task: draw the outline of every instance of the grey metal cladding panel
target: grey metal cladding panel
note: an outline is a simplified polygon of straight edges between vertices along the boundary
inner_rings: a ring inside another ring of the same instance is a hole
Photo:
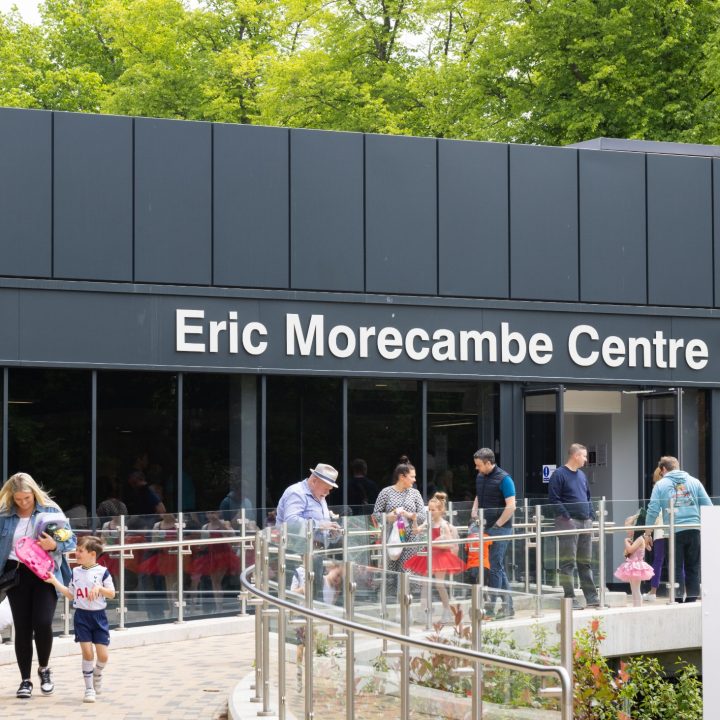
[[[0,275],[39,277],[50,278],[52,269],[52,207],[51,172],[52,112],[18,109],[0,109]]]
[[[648,268],[649,288],[648,296],[650,304],[677,306],[713,306],[712,193],[711,160],[707,158],[647,155]]]
[[[138,118],[135,122],[135,281],[211,285],[211,127],[210,123]]]
[[[148,295],[100,293],[78,293],[60,290],[51,292],[31,291],[22,293],[19,299],[19,356],[23,361],[36,362],[72,363],[84,366],[92,364],[136,365],[157,364],[157,298]]]
[[[289,216],[288,141],[289,133],[287,129],[242,125],[214,124],[213,129],[213,213],[214,285],[288,289],[289,285]]]
[[[645,304],[647,300],[646,260],[645,155],[640,153],[605,152],[579,150],[580,254],[580,293],[582,301],[637,304]]]
[[[54,125],[54,277],[97,280],[133,281],[132,212],[132,118],[56,112]]]
[[[712,167],[713,175],[713,216],[715,220],[713,224],[714,237],[713,239],[715,264],[714,270],[715,305],[720,307],[720,207],[720,160],[714,159]]]
[[[577,151],[573,149],[545,147],[510,145],[510,285],[512,298],[563,301],[578,301],[579,295],[578,262]]]
[[[363,213],[363,138],[361,134],[292,129],[290,137],[291,167],[291,284],[293,289],[311,289],[337,291],[365,291]]]
[[[437,295],[437,194],[436,155],[437,141],[433,139],[369,135],[365,137],[366,193],[366,291],[371,292]]]
[[[509,294],[508,146],[504,144],[442,140],[438,141],[439,294],[494,298],[507,298]]]

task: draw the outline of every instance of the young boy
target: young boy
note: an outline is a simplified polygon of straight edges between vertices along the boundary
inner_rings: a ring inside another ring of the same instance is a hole
[[[112,578],[107,568],[96,563],[97,558],[103,551],[103,544],[101,539],[95,536],[83,536],[77,540],[76,559],[79,564],[73,568],[71,581],[67,588],[51,575],[46,581],[55,586],[58,591],[71,600],[75,609],[74,619],[75,641],[80,643],[82,654],[82,669],[85,685],[83,702],[93,703],[102,688],[102,672],[108,660],[109,628],[105,610],[108,599],[114,598],[115,592]],[[94,662],[93,644],[98,662]]]

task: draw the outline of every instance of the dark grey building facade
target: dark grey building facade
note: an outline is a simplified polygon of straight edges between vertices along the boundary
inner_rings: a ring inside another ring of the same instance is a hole
[[[492,446],[524,496],[543,497],[543,466],[562,463],[565,446],[576,440],[590,447],[592,492],[618,500],[647,494],[650,473],[659,454],[675,454],[710,487],[720,462],[720,442],[712,429],[720,397],[720,236],[714,213],[720,206],[717,148],[602,140],[569,149],[4,109],[0,114],[0,341],[3,473],[26,469],[54,491],[64,505],[90,509],[107,496],[122,497],[129,474],[140,467],[172,510],[210,509],[237,483],[251,506],[271,507],[283,489],[319,461],[336,464],[346,481],[336,503],[367,503],[349,480],[353,458],[365,459],[369,476],[382,486],[402,453],[414,460],[425,491],[442,486],[458,501],[472,496],[472,452],[480,446]]]

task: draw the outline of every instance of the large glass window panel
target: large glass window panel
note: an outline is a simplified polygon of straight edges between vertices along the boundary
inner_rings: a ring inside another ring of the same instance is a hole
[[[107,498],[120,498],[127,505],[129,514],[145,516],[150,525],[159,500],[169,512],[177,509],[177,378],[175,374],[165,373],[100,371],[98,375],[97,482],[98,503]]]
[[[328,463],[342,470],[342,381],[334,378],[315,378],[280,376],[267,376],[266,388],[267,418],[266,424],[267,470],[266,507],[275,506],[286,487],[307,477],[309,469],[319,463]],[[342,488],[328,495],[328,504],[337,505],[342,503]]]
[[[497,384],[475,382],[429,382],[428,387],[427,403],[428,453],[428,497],[438,490],[446,491],[452,501],[473,501],[475,494],[475,471],[472,454],[480,447],[489,447],[495,452],[497,463],[502,465],[499,431],[499,393]]]
[[[88,514],[92,515],[91,500],[91,372],[83,370],[71,370],[11,368],[9,372],[8,403],[8,470],[10,474],[20,471],[27,472],[49,491],[78,528],[85,527]]]
[[[407,455],[416,467],[419,489],[422,493],[422,470],[425,462],[421,455],[422,402],[419,382],[378,379],[350,379],[348,383],[348,446],[350,463],[357,459],[363,459],[367,466],[367,476],[377,489],[381,489],[390,484],[393,471],[401,456]],[[350,502],[354,496],[353,480],[349,479],[348,489]],[[371,505],[374,500],[368,496]]]
[[[255,519],[255,512],[258,502],[257,492],[258,464],[258,380],[256,376],[202,374],[183,374],[183,456],[182,507],[183,511],[219,509],[222,503],[224,520],[232,521],[245,508],[248,519]]]

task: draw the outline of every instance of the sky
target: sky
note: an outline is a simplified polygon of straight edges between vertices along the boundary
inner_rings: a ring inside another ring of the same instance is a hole
[[[12,6],[16,5],[23,18],[26,22],[38,23],[40,18],[38,12],[38,0],[0,0],[0,12],[9,12]]]

